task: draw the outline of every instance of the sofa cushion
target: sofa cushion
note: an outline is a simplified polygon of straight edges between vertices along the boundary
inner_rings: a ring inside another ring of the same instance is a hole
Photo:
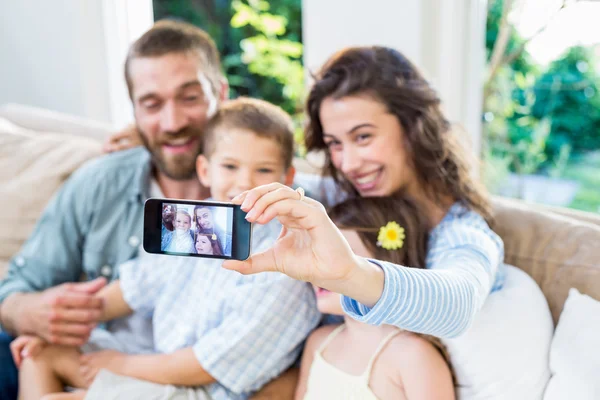
[[[566,399],[589,400],[596,400],[600,398],[600,382],[597,378],[600,370],[600,334],[600,302],[580,293],[575,289],[571,289],[558,324],[552,343],[550,357],[550,367],[553,375],[548,386],[543,400],[559,400]]]
[[[4,275],[8,261],[19,249],[32,231],[37,220],[51,197],[72,172],[86,161],[101,154],[101,143],[96,140],[60,133],[46,132],[42,135],[19,127],[7,120],[0,118],[0,280]]]
[[[522,202],[506,199],[494,198],[494,222],[491,227],[503,238],[505,246],[505,262],[517,266],[532,276],[541,288],[548,301],[555,324],[557,322],[570,289],[574,288],[596,299],[600,299],[600,260],[597,249],[600,242],[600,229],[598,225],[540,209]]]
[[[457,338],[443,340],[452,361],[457,385],[457,398],[464,400],[476,400],[480,399],[493,400],[524,400],[541,399],[550,375],[548,364],[548,357],[554,326],[546,300],[536,283],[527,273],[515,267],[508,265],[504,289],[491,293],[469,329]]]

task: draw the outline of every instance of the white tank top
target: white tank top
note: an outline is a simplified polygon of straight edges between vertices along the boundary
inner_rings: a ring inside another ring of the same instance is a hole
[[[320,400],[324,399],[333,400],[379,400],[369,386],[370,377],[373,365],[377,357],[391,339],[402,331],[396,330],[392,332],[382,340],[375,352],[371,358],[364,373],[358,376],[352,375],[345,372],[328,363],[323,357],[322,353],[332,340],[344,329],[345,325],[343,323],[333,331],[319,348],[315,354],[307,382],[307,389],[304,400]]]

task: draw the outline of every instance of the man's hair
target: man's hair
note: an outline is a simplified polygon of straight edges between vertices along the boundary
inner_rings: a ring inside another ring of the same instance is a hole
[[[250,131],[259,137],[274,140],[280,147],[285,168],[288,169],[291,165],[294,152],[294,130],[292,118],[281,108],[263,100],[242,97],[223,103],[220,109],[210,121],[204,131],[203,154],[209,159],[216,147],[216,137],[221,129],[241,129]]]
[[[133,100],[133,85],[130,73],[130,63],[137,58],[145,58],[158,57],[173,53],[192,54],[199,58],[202,69],[210,83],[214,95],[218,97],[223,78],[218,50],[212,38],[203,30],[193,25],[187,23],[169,20],[162,20],[155,23],[152,28],[145,33],[131,45],[126,58],[124,70],[127,85],[130,96]]]

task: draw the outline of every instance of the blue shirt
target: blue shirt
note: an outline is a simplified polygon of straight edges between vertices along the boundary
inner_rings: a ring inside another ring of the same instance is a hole
[[[40,291],[62,283],[79,281],[84,276],[90,279],[103,276],[111,280],[118,276],[118,265],[136,256],[142,240],[143,228],[143,204],[148,195],[150,174],[150,157],[147,151],[142,147],[95,158],[73,173],[49,203],[28,240],[10,262],[7,276],[0,284],[0,303],[11,293]]]
[[[347,297],[342,297],[342,305],[345,312],[356,320],[374,325],[389,324],[411,331],[447,338],[455,337],[466,331],[481,308],[489,293],[502,287],[506,271],[504,263],[504,246],[499,236],[491,230],[483,218],[459,203],[455,203],[440,223],[431,232],[429,238],[429,248],[426,260],[426,269],[409,268],[378,260],[369,260],[383,268],[385,277],[384,289],[381,297],[374,307],[370,308]]]
[[[142,146],[134,149],[103,156],[92,160],[73,173],[60,190],[54,195],[38,221],[31,235],[17,254],[10,261],[7,276],[0,283],[0,303],[12,293],[41,291],[62,283],[79,281],[83,278],[92,279],[104,275],[109,281],[119,276],[118,265],[136,256],[142,242],[144,201],[149,197],[151,163],[149,154]],[[128,317],[111,321],[105,325],[119,342],[127,344],[128,352],[143,353],[152,351],[151,320],[133,315]]]
[[[244,399],[290,366],[298,356],[304,340],[320,320],[312,288],[306,283],[294,280],[280,273],[264,273],[247,276],[221,268],[222,260],[168,256],[142,253],[139,257],[121,266],[120,284],[126,301],[133,310],[152,317],[156,352],[171,353],[179,349],[191,347],[199,363],[218,383],[204,386],[213,400]],[[259,252],[269,248],[279,235],[281,227],[276,220],[267,225],[253,227],[252,253]]]

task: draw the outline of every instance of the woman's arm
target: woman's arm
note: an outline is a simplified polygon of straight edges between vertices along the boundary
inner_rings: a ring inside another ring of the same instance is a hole
[[[132,310],[124,299],[119,280],[115,280],[98,292],[97,296],[100,297],[104,300],[104,308],[100,320],[103,321],[107,321],[133,314]]]
[[[441,244],[430,249],[432,262],[428,269],[409,268],[386,262],[372,260],[375,264],[380,265],[385,275],[384,289],[378,302],[372,307],[358,302],[347,296],[342,299],[344,311],[353,318],[362,322],[376,325],[389,324],[408,330],[440,337],[455,337],[465,332],[471,324],[492,289],[502,255],[501,247],[485,232],[479,228],[457,221],[442,232]]]
[[[354,254],[342,234],[329,218],[323,206],[314,200],[302,196],[297,192],[280,184],[270,184],[248,191],[234,199],[248,213],[247,218],[250,222],[264,224],[276,217],[285,227],[272,249],[254,255],[246,261],[225,261],[222,266],[246,274],[268,271],[277,271],[344,295],[345,311],[354,318],[370,324],[390,324],[405,329],[441,337],[452,337],[463,333],[469,326],[491,290],[502,256],[502,248],[476,225],[457,223],[457,229],[448,229],[444,244],[443,254],[437,254],[431,270],[422,270],[381,262],[372,262]]]

